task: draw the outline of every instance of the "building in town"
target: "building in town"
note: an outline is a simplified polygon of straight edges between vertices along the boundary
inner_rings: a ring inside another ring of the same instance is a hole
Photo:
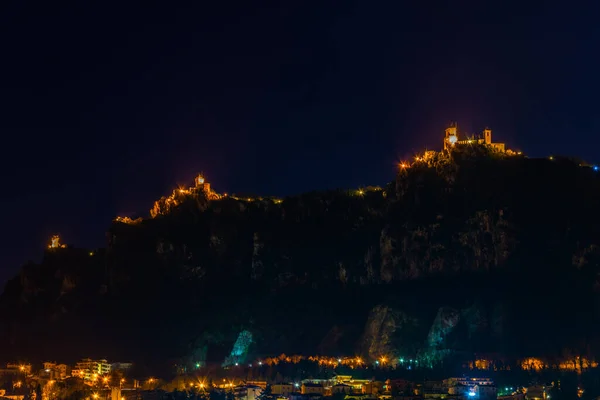
[[[234,390],[234,395],[236,399],[241,400],[257,400],[264,390],[260,387],[255,385],[251,385],[245,384],[247,385],[237,386]]]
[[[324,391],[324,387],[322,384],[314,383],[303,383],[301,387],[301,394],[305,395],[308,394],[314,394],[323,395],[325,390]]]
[[[93,360],[89,358],[85,358],[78,362],[73,369],[72,376],[81,378],[87,381],[95,380],[100,376],[105,375],[110,373],[111,369],[111,365],[105,359],[97,360]]]
[[[265,381],[251,380],[245,381],[246,385],[250,385],[257,386],[263,389],[264,390],[266,390],[267,384],[267,382]]]
[[[406,395],[414,393],[415,385],[414,383],[405,379],[388,379],[385,383],[385,387],[383,388],[387,391]]]
[[[377,395],[384,392],[384,382],[378,381],[368,381],[362,385],[362,393],[368,395]]]
[[[43,362],[43,368],[42,375],[49,379],[56,380],[62,380],[67,378],[68,374],[68,366],[65,364],[58,364],[55,362]]]
[[[54,370],[57,375],[57,379],[61,380],[66,379],[69,375],[69,369],[67,365],[65,364],[57,364],[54,369]]]
[[[9,363],[6,365],[6,369],[4,369],[4,372],[11,373],[22,373],[27,375],[31,375],[32,368],[31,364],[25,363]]]
[[[334,380],[333,385],[342,384],[350,386],[352,389],[351,393],[356,394],[362,394],[365,387],[365,385],[370,385],[372,381],[367,379],[353,379],[353,377],[348,375],[337,375]]]
[[[52,369],[56,367],[56,363],[54,362],[44,362],[43,365],[44,370],[48,370],[45,372],[49,372]]]
[[[497,399],[497,389],[492,380],[488,378],[474,378],[463,377],[459,378],[449,378],[443,381],[444,388],[447,388],[447,393],[451,395],[458,395],[478,400]]]
[[[333,385],[331,388],[331,393],[332,395],[339,394],[349,394],[353,393],[353,389],[352,386],[345,384],[341,383],[339,384]]]
[[[288,397],[291,393],[295,392],[295,388],[293,384],[289,383],[281,383],[279,384],[275,384],[271,385],[271,391],[272,395],[283,396]]]

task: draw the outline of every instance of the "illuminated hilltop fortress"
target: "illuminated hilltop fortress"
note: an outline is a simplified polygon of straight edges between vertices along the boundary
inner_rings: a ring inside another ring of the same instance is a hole
[[[222,196],[215,192],[211,190],[210,183],[206,182],[204,176],[200,173],[195,179],[195,188],[201,190],[206,195],[207,199],[212,200],[217,200],[221,198]],[[189,191],[193,190],[194,189],[190,188]]]
[[[445,136],[443,144],[444,151],[449,149],[456,145],[475,144],[485,144],[491,146],[497,150],[503,152],[505,151],[505,143],[496,143],[492,142],[492,132],[490,128],[485,128],[480,136],[474,137],[463,138],[459,138],[458,134],[457,125],[456,123],[452,123],[445,131]]]
[[[268,197],[240,197],[233,195],[230,196],[226,193],[220,194],[212,190],[210,183],[206,181],[202,173],[194,178],[194,186],[186,188],[184,187],[179,187],[172,192],[169,196],[164,196],[155,202],[149,214],[153,218],[167,214],[185,202],[191,199],[197,199],[204,198],[210,201],[216,201],[225,199],[229,199],[246,202],[263,201],[269,201],[275,204],[282,204],[282,199],[270,196]],[[117,216],[114,221],[131,225],[139,224],[145,220],[142,217],[134,219],[126,216]]]
[[[408,161],[402,161],[397,165],[401,170],[405,170],[416,164],[424,163],[428,163],[435,158],[439,156],[448,157],[453,149],[461,149],[470,146],[484,146],[496,153],[500,153],[504,156],[520,156],[524,153],[520,151],[515,151],[506,148],[505,143],[498,143],[492,142],[492,130],[486,127],[481,134],[469,136],[464,135],[460,138],[456,123],[451,123],[445,130],[445,135],[443,139],[443,148],[441,151],[431,150],[426,150],[422,153],[414,155],[414,162]]]
[[[205,196],[207,200],[219,200],[223,196],[211,190],[210,183],[206,182],[203,175],[199,174],[194,180],[195,186],[187,188],[188,189],[182,187],[175,189],[171,195],[167,197],[163,197],[155,202],[153,207],[150,211],[152,218],[169,212],[174,207],[179,205],[188,197],[192,195],[196,195],[201,193]]]

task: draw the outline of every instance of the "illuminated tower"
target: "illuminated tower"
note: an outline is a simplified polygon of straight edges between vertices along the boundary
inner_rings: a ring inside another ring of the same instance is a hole
[[[450,149],[449,148],[451,147],[456,143],[458,139],[457,132],[457,124],[455,123],[451,123],[449,127],[445,129],[444,150]]]
[[[60,248],[64,248],[67,246],[65,245],[60,243],[60,239],[59,235],[53,235],[51,238],[50,243],[48,246],[49,249]]]
[[[195,178],[195,183],[197,188],[201,188],[206,194],[210,194],[211,192],[210,183],[206,182],[204,176],[200,174]]]
[[[490,144],[492,143],[492,130],[486,127],[483,132],[484,139],[484,143],[489,145]]]
[[[49,248],[56,248],[60,247],[60,239],[58,235],[53,235],[50,243]]]

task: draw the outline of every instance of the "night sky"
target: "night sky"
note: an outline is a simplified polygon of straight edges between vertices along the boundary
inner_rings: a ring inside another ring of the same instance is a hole
[[[600,55],[599,7],[592,2],[522,2],[330,1],[197,1],[195,8],[172,6],[178,2],[162,2],[163,8],[144,2],[122,2],[113,9],[103,2],[80,1],[78,6],[58,6],[52,1],[40,6],[19,2],[12,8],[3,3],[0,13],[0,109],[2,189],[0,195],[0,284],[15,273],[27,259],[39,260],[50,235],[57,232],[69,245],[103,247],[106,229],[114,216],[146,212],[155,200],[179,184],[191,185],[194,175],[202,170],[217,192],[241,192],[283,196],[311,190],[387,183],[394,177],[396,162],[426,147],[439,150],[445,124],[457,120],[461,131],[478,132],[487,125],[493,129],[494,139],[534,157],[555,153],[577,155],[596,162],[600,131]]]

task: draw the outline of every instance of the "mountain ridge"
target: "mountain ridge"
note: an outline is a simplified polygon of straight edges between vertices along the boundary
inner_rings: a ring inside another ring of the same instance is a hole
[[[134,220],[117,217],[107,232],[107,247],[93,252],[72,248],[48,248],[41,263],[24,265],[18,276],[8,282],[0,298],[1,333],[7,357],[76,358],[85,355],[133,359],[156,365],[175,359],[184,364],[231,359],[231,348],[242,331],[253,333],[244,359],[283,354],[359,355],[370,361],[386,355],[412,357],[432,366],[449,357],[478,353],[500,353],[513,358],[529,356],[561,357],[561,350],[592,357],[598,353],[597,339],[586,330],[598,321],[600,214],[595,205],[600,195],[600,181],[594,168],[566,158],[536,159],[502,153],[484,145],[468,145],[445,152],[428,152],[400,165],[396,179],[386,187],[308,193],[284,198],[245,199],[216,194],[203,183],[159,200],[153,218]]]

